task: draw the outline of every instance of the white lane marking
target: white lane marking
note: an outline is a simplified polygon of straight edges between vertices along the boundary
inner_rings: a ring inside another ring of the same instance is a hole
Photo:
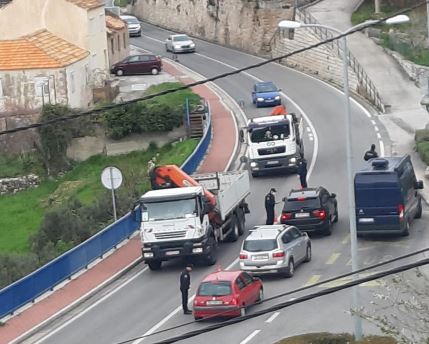
[[[310,136],[309,139],[311,141],[313,141],[313,136]]]
[[[383,157],[384,157],[385,152],[384,145],[384,144],[382,140],[379,140],[380,152],[380,156]]]
[[[148,266],[143,269],[131,278],[111,291],[100,299],[83,310],[80,313],[68,320],[64,323],[50,332],[46,335],[34,343],[32,344],[37,344],[41,343],[55,334],[61,330],[87,313],[98,305],[103,302],[124,287],[130,283],[146,271],[148,270]],[[86,295],[79,299],[74,302],[75,303],[84,298]],[[51,316],[48,320],[56,316],[56,315]],[[15,343],[19,338],[19,337],[14,340]],[[23,334],[21,337],[26,334]]]
[[[271,323],[280,313],[281,312],[276,312],[272,314],[265,322],[267,323]]]
[[[307,132],[311,133],[311,128],[310,127],[306,127]]]
[[[311,121],[309,117],[308,117],[300,106],[283,92],[280,92],[282,96],[294,105],[301,113],[313,133],[314,137],[314,144],[312,160],[308,169],[307,180],[309,179],[311,175],[315,165],[318,153],[318,136],[314,126]],[[198,53],[193,53],[196,55],[218,63],[227,67],[234,70],[238,70],[239,68],[233,66],[205,55]],[[242,74],[246,75],[251,78],[259,82],[264,81],[252,75],[247,72],[242,72]],[[150,37],[146,35],[142,35],[145,37],[154,41],[164,44],[164,42],[160,40]]]
[[[247,337],[242,341],[241,340],[240,344],[246,344],[252,340],[261,330],[256,330],[254,331]]]
[[[381,139],[381,134],[379,133],[377,133],[377,137],[380,141]]]
[[[180,305],[171,312],[159,322],[156,324],[142,335],[142,336],[143,337],[136,340],[131,344],[138,344],[144,341],[146,337],[150,335],[156,331],[175,315],[182,309],[182,306]],[[236,258],[231,264],[227,266],[225,270],[228,270],[238,263],[239,259],[240,258]],[[195,293],[189,300],[189,302],[192,302],[195,297]]]
[[[378,132],[379,132],[379,130],[378,126],[375,125],[374,128],[375,131]]]
[[[375,127],[376,123],[375,120],[371,120],[371,122]]]

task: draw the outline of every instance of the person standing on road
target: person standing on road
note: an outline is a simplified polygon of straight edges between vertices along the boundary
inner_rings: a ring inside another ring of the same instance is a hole
[[[276,203],[275,198],[276,190],[275,188],[271,188],[269,192],[265,197],[265,201],[266,217],[267,217],[266,221],[266,225],[272,225],[274,224],[275,214],[275,205]]]
[[[190,273],[192,270],[192,265],[188,264],[185,269],[186,270],[183,270],[180,276],[180,287],[182,298],[182,306],[184,314],[189,314],[193,313],[188,309],[188,294],[190,286]]]
[[[298,165],[298,170],[297,170],[300,180],[301,188],[307,188],[307,164],[306,159],[303,158],[299,160]]]
[[[364,160],[367,161],[373,158],[377,158],[378,156],[377,152],[375,150],[376,147],[375,144],[371,144],[370,150],[366,151],[364,156]]]

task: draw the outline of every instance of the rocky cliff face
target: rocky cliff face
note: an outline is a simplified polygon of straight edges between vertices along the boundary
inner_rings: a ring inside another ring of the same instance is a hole
[[[132,13],[141,19],[160,26],[179,32],[185,33],[211,41],[253,53],[263,53],[275,32],[279,21],[285,19],[291,19],[293,12],[293,0],[137,0],[132,8]]]

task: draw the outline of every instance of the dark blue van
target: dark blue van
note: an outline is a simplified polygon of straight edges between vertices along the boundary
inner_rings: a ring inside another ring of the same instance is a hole
[[[417,181],[411,161],[410,156],[407,155],[403,157],[393,157],[377,158],[369,160],[363,169],[355,174],[354,185],[355,196],[356,216],[357,234],[391,234],[398,233],[405,236],[409,234],[409,230],[410,224],[414,218],[420,218],[422,214],[421,196],[417,189],[423,189],[423,181]]]

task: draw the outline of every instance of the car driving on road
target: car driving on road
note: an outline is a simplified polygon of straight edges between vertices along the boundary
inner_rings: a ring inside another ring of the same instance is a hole
[[[167,39],[165,43],[165,47],[167,52],[170,51],[174,53],[183,52],[195,52],[196,47],[195,43],[188,35],[184,34],[178,34],[174,35],[170,35]]]
[[[139,55],[135,55],[129,56],[121,61],[115,64],[111,68],[111,73],[120,76],[125,75],[142,74],[149,73],[155,75],[159,73],[162,69],[162,62],[160,57],[152,54],[141,54]]]
[[[280,105],[281,103],[280,89],[275,86],[273,82],[258,82],[253,86],[252,95],[252,101],[257,107],[264,106],[273,106]]]
[[[240,254],[240,269],[247,272],[255,274],[279,273],[287,277],[292,277],[296,266],[303,262],[309,262],[311,259],[311,241],[307,234],[302,232],[293,226],[281,225],[266,225],[256,227],[252,230],[249,235],[243,242]]]
[[[193,316],[197,320],[207,317],[214,317],[216,316],[223,317],[245,316],[246,312],[246,308],[263,299],[263,288],[262,281],[258,278],[253,277],[246,272],[238,271],[216,271],[205,277],[199,286],[193,304]]]
[[[281,223],[295,226],[303,231],[310,232],[320,232],[326,235],[330,235],[331,233],[332,224],[338,221],[338,207],[336,198],[336,194],[328,192],[328,190],[323,187],[319,187],[315,188],[306,188],[298,190],[291,190],[287,198],[283,198],[284,205],[280,219]]]
[[[136,17],[128,15],[121,15],[120,18],[127,23],[128,30],[129,34],[130,37],[135,36],[140,37],[141,35],[141,24],[139,20]]]

